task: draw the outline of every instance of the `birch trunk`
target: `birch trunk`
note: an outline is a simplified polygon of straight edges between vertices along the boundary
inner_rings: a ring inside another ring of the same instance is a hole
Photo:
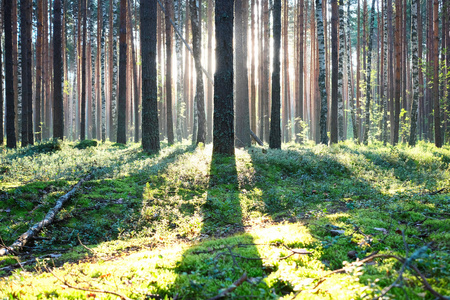
[[[328,113],[327,100],[327,93],[325,79],[326,81],[325,70],[326,72],[325,64],[324,31],[322,9],[322,0],[316,0],[316,10],[317,30],[318,42],[319,78],[320,102],[321,106],[320,111],[320,143],[327,145],[328,144],[327,127],[327,117]]]

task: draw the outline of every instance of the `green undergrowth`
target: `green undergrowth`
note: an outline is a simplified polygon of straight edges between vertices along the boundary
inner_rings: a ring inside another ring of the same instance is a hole
[[[408,265],[414,265],[438,293],[450,297],[450,196],[450,148],[439,149],[430,144],[421,143],[413,149],[405,146],[385,147],[379,144],[364,146],[346,142],[331,147],[287,144],[280,150],[265,150],[259,147],[236,151],[236,158],[211,156],[211,146],[193,148],[187,145],[164,146],[159,155],[146,155],[137,144],[118,146],[106,143],[84,149],[74,149],[74,145],[63,142],[60,151],[44,153],[20,150],[5,150],[1,158],[2,176],[0,200],[0,235],[4,244],[10,244],[31,225],[40,220],[57,199],[88,173],[94,175],[64,207],[54,224],[43,230],[38,238],[30,243],[21,255],[0,258],[0,295],[8,299],[85,299],[89,298],[116,299],[113,295],[76,290],[67,285],[96,290],[114,291],[134,299],[206,299],[218,295],[246,273],[248,280],[227,295],[233,299],[360,299],[377,297],[397,279],[403,264],[395,259],[375,259],[361,266],[354,262],[374,253],[395,255],[408,259],[401,279],[384,297],[392,299],[435,299]],[[38,258],[39,263],[28,263],[19,268],[14,268],[18,261],[29,261]],[[310,253],[305,255],[295,254],[291,249],[304,249]],[[324,276],[330,272],[345,267],[345,272]],[[52,267],[54,274],[47,272],[45,266]],[[47,165],[49,170],[42,170],[41,165]]]

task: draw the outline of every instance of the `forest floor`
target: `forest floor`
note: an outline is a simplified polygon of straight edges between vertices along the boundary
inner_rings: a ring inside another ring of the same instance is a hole
[[[386,299],[448,299],[450,293],[450,147],[436,148],[431,144],[421,143],[413,148],[400,145],[396,147],[373,144],[362,146],[347,142],[332,146],[284,144],[282,151],[254,147],[236,151],[236,158],[211,157],[212,146],[164,145],[158,156],[145,154],[138,144],[120,145],[107,143],[88,147],[65,142],[44,144],[17,150],[0,149],[0,248],[11,245],[19,236],[44,217],[48,210],[81,179],[91,175],[64,206],[52,224],[45,228],[17,254],[0,257],[0,299],[302,299],[370,299],[382,296]]]

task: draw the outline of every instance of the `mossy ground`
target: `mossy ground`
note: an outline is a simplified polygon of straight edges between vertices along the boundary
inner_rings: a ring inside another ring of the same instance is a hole
[[[0,258],[0,296],[6,299],[82,299],[93,298],[116,299],[111,295],[76,290],[66,287],[43,267],[54,266],[53,273],[72,285],[90,289],[115,291],[134,299],[149,299],[153,295],[169,299],[208,299],[229,286],[246,272],[250,279],[228,296],[242,299],[292,299],[295,294],[298,299],[355,299],[380,295],[380,290],[394,282],[401,267],[400,263],[391,259],[380,260],[358,267],[347,264],[375,252],[415,258],[413,262],[426,277],[434,289],[445,296],[450,296],[450,196],[450,148],[439,149],[423,142],[413,149],[403,146],[387,147],[377,144],[362,146],[346,142],[331,147],[287,144],[280,150],[263,151],[258,147],[236,151],[236,158],[218,157],[211,158],[211,146],[194,148],[183,144],[164,146],[159,155],[146,155],[136,143],[122,148],[108,143],[77,150],[72,143],[60,143],[60,150],[44,152],[31,149],[7,150],[2,148],[0,172],[0,235],[4,244],[9,245],[30,226],[40,220],[57,199],[88,173],[95,178],[85,183],[59,214],[55,223],[41,232],[39,237],[28,245],[20,255]],[[398,299],[435,299],[408,268],[400,287],[393,288],[386,297]],[[292,253],[283,246],[307,249],[312,254],[279,259]],[[348,273],[331,275],[319,285],[317,280],[329,272],[346,266]],[[39,262],[26,264],[12,271],[8,267],[20,261],[30,262],[37,257]],[[417,250],[425,246],[426,253],[416,257]],[[79,240],[93,251],[88,251],[80,244]]]

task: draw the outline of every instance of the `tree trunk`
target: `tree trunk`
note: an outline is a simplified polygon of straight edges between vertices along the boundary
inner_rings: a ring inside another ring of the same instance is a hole
[[[417,22],[418,0],[412,0],[411,6],[412,28],[411,36],[412,52],[412,62],[413,90],[413,100],[411,112],[411,125],[409,141],[409,145],[412,146],[416,145],[417,133],[416,135],[417,127],[418,99],[419,95],[419,80],[418,76],[419,68],[418,45]]]
[[[269,74],[270,66],[270,44],[269,21],[269,17],[270,13],[268,5],[268,1],[263,1],[263,39],[264,46],[263,57],[263,66],[262,99],[262,107],[263,115],[261,119],[261,125],[263,129],[263,135],[260,136],[265,141],[269,142],[269,117],[270,95],[270,78]]]
[[[434,28],[433,29],[433,50],[432,52],[434,64],[433,89],[433,107],[434,111],[435,143],[436,147],[442,147],[441,126],[440,110],[439,87],[439,52],[438,48],[439,42],[439,10],[438,12],[439,4],[439,0],[434,0],[433,5]]]
[[[304,17],[303,13],[304,9],[304,0],[299,0],[298,5],[298,28],[299,32],[298,39],[299,40],[298,47],[298,57],[297,90],[298,88],[295,108],[296,106],[295,125],[295,132],[296,142],[299,143],[303,141],[302,133],[303,129],[301,125],[305,120],[304,116],[303,107],[304,100],[303,96],[304,90],[304,75],[303,71],[304,65],[304,42],[303,44],[304,36]]]
[[[326,85],[325,80],[326,80],[325,71],[326,71],[325,66],[324,31],[322,12],[322,0],[316,0],[316,12],[317,28],[318,44],[319,58],[318,56],[319,64],[319,84],[321,104],[320,113],[320,143],[327,145],[328,144],[327,127],[327,118],[328,110]]]
[[[338,140],[343,141],[345,136],[344,107],[344,95],[345,93],[343,81],[344,81],[344,74],[345,40],[344,5],[343,0],[339,0],[339,43],[338,47],[339,51],[338,57],[339,61],[338,72],[338,100],[337,114],[338,122]]]
[[[251,0],[251,42],[250,55],[251,59],[250,94],[250,128],[252,132],[257,133],[257,121],[256,116],[257,118],[256,101],[257,98],[256,95],[257,92],[255,80],[256,82],[256,49],[257,31],[256,27],[258,23],[257,22],[256,0]]]
[[[135,130],[134,135],[134,142],[137,143],[139,142],[139,131],[140,127],[139,110],[140,103],[139,99],[138,84],[137,82],[138,78],[138,73],[136,55],[135,50],[133,28],[131,9],[131,4],[130,0],[128,0],[128,17],[130,25],[131,48],[132,60],[133,84],[134,114],[134,126]]]
[[[289,63],[289,36],[288,32],[289,26],[289,15],[288,17],[289,9],[289,4],[288,0],[284,0],[283,17],[283,42],[283,87],[284,91],[283,96],[283,107],[282,111],[283,115],[282,120],[282,136],[285,143],[290,141],[290,106],[290,86]]]
[[[82,14],[82,23],[83,31],[82,44],[83,42],[82,49],[82,68],[81,73],[82,71],[81,78],[82,82],[81,89],[81,121],[80,136],[80,140],[85,140],[86,136],[86,92],[87,88],[86,63],[86,44],[87,40],[86,39],[87,31],[86,4],[86,0],[82,0],[81,3],[83,13]]]
[[[29,130],[28,121],[29,120],[28,115],[33,113],[31,109],[29,112],[31,101],[31,91],[28,90],[31,85],[31,57],[29,57],[29,51],[31,51],[31,14],[29,14],[31,4],[29,0],[20,0],[20,43],[21,49],[20,53],[21,55],[21,76],[22,80],[21,84],[22,102],[22,111],[21,113],[22,117],[21,124],[22,122],[21,133],[21,145],[24,147],[30,144],[28,130]]]
[[[354,94],[354,88],[352,84],[353,73],[352,72],[352,58],[351,54],[352,50],[351,45],[351,37],[350,28],[351,28],[349,15],[350,11],[350,1],[347,1],[347,38],[347,65],[348,81],[349,99],[351,112],[351,116],[353,132],[353,138],[356,142],[358,139],[358,133],[356,119],[356,114]]]
[[[63,140],[64,136],[64,122],[63,99],[63,94],[62,85],[64,81],[63,71],[62,52],[62,47],[61,12],[61,0],[54,0],[54,24],[53,28],[54,36],[54,50],[53,59],[54,76],[53,107],[53,137]]]
[[[166,72],[165,76],[166,80],[166,110],[167,126],[167,130],[168,144],[171,145],[174,143],[173,120],[172,109],[172,41],[173,37],[172,32],[172,27],[170,23],[170,17],[172,14],[172,0],[166,0],[165,8],[166,8],[165,22],[166,30]]]
[[[400,12],[402,7],[400,1],[396,1],[396,17],[395,15],[396,22],[395,33],[396,53],[395,76],[395,106],[394,110],[393,139],[393,145],[397,144],[399,140],[399,117],[400,113],[401,87],[401,58],[402,54],[401,47],[401,14]]]
[[[213,75],[213,26],[214,28],[213,19],[213,11],[214,9],[212,0],[208,0],[207,17],[207,32],[208,36],[207,45],[207,49],[208,73]],[[212,142],[213,112],[213,82],[207,80],[207,88],[206,103],[207,110],[206,115],[207,123],[206,128],[207,132],[206,136],[206,140],[208,143]]]
[[[361,119],[360,102],[360,98],[361,64],[361,57],[360,59],[361,52],[361,48],[360,19],[360,14],[361,16],[360,7],[360,0],[357,0],[358,4],[357,9],[357,50],[356,48],[357,55],[357,59],[356,82],[356,119],[357,135],[355,139],[356,142],[360,142],[361,134],[360,129]]]
[[[382,84],[381,82],[382,88],[382,103],[383,107],[382,126],[382,140],[384,145],[386,145],[388,141],[388,127],[387,129],[388,118],[387,114],[388,110],[388,69],[391,69],[387,62],[387,58],[388,54],[387,51],[388,47],[387,22],[387,10],[386,3],[384,0],[382,4],[383,14],[383,32],[382,45],[383,49],[382,62]]]
[[[127,32],[126,25],[126,15],[127,5],[126,0],[120,0],[120,24],[119,43],[120,47],[119,58],[119,86],[118,109],[117,134],[117,142],[119,143],[126,144],[126,120],[127,98],[126,94],[127,88],[127,82],[128,82],[126,74],[127,60],[127,45],[126,36]]]
[[[150,153],[157,153],[160,149],[157,97],[157,82],[156,53],[157,39],[156,35],[157,19],[157,6],[156,1],[142,1],[140,7],[141,29],[140,33],[142,60],[142,142],[143,150]]]
[[[105,74],[106,70],[105,65],[106,64],[105,57],[105,33],[106,23],[103,17],[104,13],[103,4],[103,0],[99,0],[98,4],[100,8],[101,21],[100,21],[102,29],[101,32],[101,42],[99,46],[101,49],[101,92],[101,139],[103,144],[106,140],[106,101],[105,92],[106,78]]]
[[[12,24],[12,10],[13,0],[4,0],[4,12],[3,17],[4,15],[5,43],[5,73],[6,117],[6,128],[7,148],[16,148],[16,142],[15,119],[16,116],[15,111],[15,91],[14,87],[13,58],[13,47]]]
[[[215,13],[216,60],[216,72],[214,76],[214,118],[213,141],[213,154],[234,155],[234,135],[233,82],[234,75],[233,68],[233,14],[234,0],[216,0]]]
[[[369,28],[370,28],[368,46],[368,53],[367,68],[366,75],[367,73],[366,92],[366,97],[365,118],[365,122],[364,137],[363,142],[367,146],[370,127],[370,119],[371,97],[371,71],[372,57],[373,39],[375,23],[375,0],[373,0],[372,3],[371,16]]]
[[[274,24],[273,26],[274,48],[273,62],[272,85],[272,104],[271,115],[270,132],[269,147],[273,149],[281,149],[281,139],[280,116],[280,105],[281,107],[280,98],[280,57],[281,35],[281,0],[274,0],[273,20]]]
[[[337,143],[339,139],[338,132],[338,75],[339,71],[338,52],[338,5],[337,0],[331,0],[332,14],[331,18],[332,26],[331,36],[332,50],[331,57],[332,55],[332,79],[331,96],[330,133],[330,143]]]
[[[247,49],[247,26],[248,18],[245,17],[243,3],[248,0],[235,0],[235,35],[236,69],[236,114],[235,123],[236,141],[235,143],[236,147],[248,147],[251,145],[250,134],[249,113],[248,88],[247,55],[246,51]]]
[[[205,129],[206,123],[205,117],[204,96],[204,90],[203,75],[201,63],[201,21],[200,4],[198,0],[190,0],[190,7],[191,19],[193,38],[193,48],[194,60],[196,72],[196,94],[195,98],[196,106],[196,110],[198,123],[197,132],[197,136],[192,139],[195,140],[195,144],[203,143],[204,145],[206,138],[206,133]],[[171,72],[168,70],[167,78]],[[170,56],[168,56],[167,60],[170,60]]]

